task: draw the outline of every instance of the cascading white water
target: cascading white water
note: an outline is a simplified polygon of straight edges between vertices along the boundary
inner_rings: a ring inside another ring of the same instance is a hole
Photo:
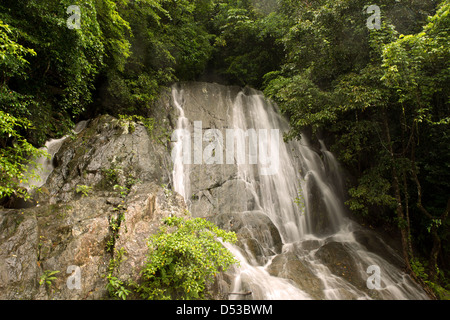
[[[284,243],[299,241],[301,237],[306,231],[306,224],[303,213],[299,212],[298,208],[293,200],[297,195],[299,188],[298,182],[302,179],[296,162],[287,149],[291,147],[289,144],[280,143],[278,152],[279,160],[278,174],[269,175],[260,175],[260,168],[254,168],[256,165],[246,164],[238,165],[238,177],[245,180],[254,193],[259,195],[257,202],[259,209],[269,216],[279,230]],[[236,129],[278,129],[282,132],[286,132],[288,128],[287,122],[282,117],[273,117],[267,110],[274,112],[273,106],[266,102],[262,96],[253,91],[251,95],[246,95],[242,92],[239,93],[234,102],[233,107],[233,122],[231,126]]]
[[[175,141],[175,146],[173,150],[172,158],[173,162],[173,188],[179,193],[186,199],[189,193],[188,194],[189,182],[185,180],[188,178],[185,173],[185,168],[183,154],[183,150],[182,145],[184,141],[183,138],[183,130],[187,130],[189,126],[189,120],[185,117],[184,112],[182,105],[183,90],[178,91],[176,90],[172,90],[172,98],[175,105],[179,113],[179,116],[177,122],[177,128],[178,130],[174,132],[174,136],[172,137],[172,141]]]
[[[57,153],[64,142],[68,137],[67,135],[58,139],[51,139],[45,142],[45,146],[40,149],[47,151],[48,156],[42,156],[34,159],[34,164],[29,166],[27,170],[30,175],[26,184],[21,185],[26,188],[29,192],[33,188],[38,188],[45,184],[48,177],[54,169],[53,160],[56,153]],[[72,129],[73,134],[77,134],[81,132],[87,125],[88,121],[83,120],[76,124],[73,130]],[[34,170],[36,177],[32,177],[31,174]]]
[[[310,145],[306,137],[302,137],[301,141],[280,142],[277,152],[279,164],[277,174],[261,175],[263,164],[237,164],[237,173],[234,179],[242,182],[245,187],[245,193],[240,189],[235,191],[236,199],[226,199],[226,201],[244,203],[244,207],[241,211],[251,210],[261,212],[271,219],[278,230],[283,244],[281,255],[291,254],[311,276],[319,280],[313,286],[300,288],[294,281],[271,275],[268,271],[272,261],[277,255],[271,250],[266,250],[267,257],[258,263],[252,258],[252,253],[237,246],[224,244],[240,261],[240,267],[235,269],[232,292],[250,290],[254,299],[397,299],[427,299],[425,292],[394,264],[377,254],[370,251],[355,239],[355,234],[365,234],[365,230],[354,222],[347,218],[342,198],[344,185],[338,162],[322,141],[320,150],[316,151]],[[280,116],[275,105],[266,100],[260,92],[248,88],[234,95],[229,88],[223,97],[205,94],[203,104],[220,104],[220,110],[226,110],[227,119],[224,127],[239,130],[278,129],[281,133],[289,131],[288,122]],[[343,250],[344,256],[353,263],[352,277],[366,280],[369,276],[366,270],[370,265],[381,266],[381,288],[368,290],[364,281],[363,285],[351,281],[345,271],[339,274],[324,263],[322,259],[332,245]],[[191,182],[190,175],[196,172],[196,165],[184,165],[180,145],[183,139],[178,133],[173,137],[177,148],[172,155],[174,159],[173,182],[174,190],[184,196],[186,202],[190,203]],[[172,89],[172,100],[179,113],[176,129],[191,130],[191,124],[198,119],[188,119],[184,107],[186,95],[191,93],[174,85]],[[390,256],[401,260],[396,252],[387,245],[383,243]],[[195,103],[200,103],[201,97],[196,97],[188,108],[195,109]],[[253,197],[253,201],[240,201],[239,197],[245,197],[249,194]],[[213,204],[210,190],[203,190]],[[274,239],[268,239],[263,241],[270,247]],[[294,202],[297,197],[299,206]],[[216,164],[213,168],[220,169]],[[202,92],[207,93],[205,87]]]
[[[228,243],[224,243],[224,246],[239,260],[240,264],[236,278],[235,276],[232,292],[243,292],[243,283],[246,283],[246,286],[250,288],[253,296],[259,299],[274,300],[289,300],[293,299],[302,300],[312,300],[309,294],[294,286],[288,280],[270,275],[265,268],[265,266],[255,266],[248,262],[246,257],[242,255],[241,251],[234,246]],[[230,299],[238,299],[240,295],[232,295]]]

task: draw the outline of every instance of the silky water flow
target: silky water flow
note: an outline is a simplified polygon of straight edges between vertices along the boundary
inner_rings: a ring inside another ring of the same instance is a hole
[[[193,133],[193,124],[199,117],[207,128],[244,130],[276,129],[280,131],[278,150],[269,150],[278,154],[278,173],[261,175],[263,163],[211,164],[201,164],[185,163],[182,150],[183,137],[178,133],[173,136],[174,145],[172,154],[174,165],[172,182],[174,189],[184,197],[193,215],[202,216],[211,212],[200,213],[206,204],[195,204],[203,198],[207,199],[208,210],[220,215],[228,211],[240,217],[243,228],[254,223],[253,217],[262,217],[274,224],[282,240],[281,252],[274,249],[273,233],[262,228],[259,235],[255,235],[263,255],[257,259],[248,246],[223,243],[241,263],[232,270],[232,293],[251,292],[251,295],[229,295],[231,299],[427,299],[427,295],[401,268],[398,263],[402,258],[383,239],[348,218],[344,206],[343,179],[338,161],[320,140],[320,149],[311,146],[306,136],[299,140],[284,142],[283,136],[289,129],[288,123],[279,113],[276,105],[267,100],[260,92],[247,88],[242,90],[218,85],[198,83],[194,85],[178,84],[172,87],[172,103],[178,113],[177,128]],[[379,288],[369,289],[367,280],[372,274],[367,272],[369,266],[378,266],[380,273]],[[383,254],[360,243],[357,239],[368,239],[368,233],[377,244],[383,248]],[[212,187],[199,186],[201,171],[209,172]],[[233,178],[227,181],[213,181],[218,171]],[[280,260],[282,265],[274,272],[276,262],[280,266]],[[244,204],[239,210],[235,207],[240,203]],[[250,215],[249,211],[259,213]],[[245,150],[251,152],[248,145]],[[253,228],[251,232],[260,232]],[[219,185],[221,189],[213,189]]]

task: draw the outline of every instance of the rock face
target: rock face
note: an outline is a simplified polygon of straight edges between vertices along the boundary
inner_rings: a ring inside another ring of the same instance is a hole
[[[320,190],[314,177],[310,177],[310,191],[307,195],[310,205],[309,207],[310,213],[308,221],[309,227],[312,232],[317,235],[325,235],[330,234],[334,231],[333,226],[329,219],[327,215],[327,210],[324,202],[322,198],[322,194]]]
[[[55,168],[48,178],[45,187],[49,191],[41,196],[42,200],[48,200],[52,203],[71,200],[77,197],[76,186],[81,185],[91,186],[97,190],[103,190],[116,184],[123,186],[130,185],[137,181],[152,181],[162,184],[168,184],[170,180],[170,173],[171,161],[165,145],[153,141],[144,126],[127,121],[114,119],[113,117],[105,115],[91,121],[87,128],[78,134],[75,140],[63,144],[54,158]]]
[[[125,254],[116,268],[115,275],[121,281],[139,281],[139,273],[146,260],[147,250],[146,240],[160,228],[161,219],[170,215],[185,216],[187,207],[182,197],[171,191],[173,166],[168,141],[159,139],[142,124],[105,115],[89,121],[85,129],[75,136],[66,138],[53,159],[54,168],[39,193],[34,195],[35,206],[29,208],[0,210],[0,299],[108,299],[106,275],[111,261],[119,256],[120,249]],[[192,196],[188,201],[195,216],[207,217],[226,229],[236,231],[239,237],[239,246],[248,250],[255,263],[264,263],[268,255],[281,252],[282,243],[280,235],[270,218],[258,211],[250,211],[254,206],[255,197],[247,192],[244,181],[237,179],[237,166],[201,165],[191,175]],[[189,87],[189,95],[192,100],[199,92],[210,97],[190,104],[190,116],[203,122],[203,128],[225,128],[230,120],[228,111],[218,108],[214,110],[203,102],[219,97],[224,87],[211,84],[194,84]],[[231,275],[222,273],[217,283],[208,284],[214,298],[226,298],[233,279]],[[173,117],[173,101],[163,98],[160,118],[166,118],[166,133],[173,129],[169,125]],[[49,285],[40,285],[39,281],[52,271],[58,271]],[[81,275],[81,288],[73,288],[74,279],[74,275]],[[239,88],[232,87],[228,90],[239,92]]]
[[[268,272],[272,275],[288,279],[294,282],[298,287],[311,295],[315,299],[323,299],[323,291],[324,287],[321,281],[295,254],[288,252],[276,256],[272,261],[268,268]]]
[[[229,145],[238,145],[238,140],[228,140],[229,129],[245,130],[245,137],[241,136],[240,145],[245,145],[240,154],[246,157],[250,155],[251,130],[274,128],[283,131],[289,127],[275,111],[276,107],[254,90],[199,82],[179,84],[172,89],[172,102],[180,113],[177,129],[183,130],[183,148],[185,136],[190,143],[186,148],[192,157],[181,166],[175,166],[177,179],[174,183],[175,189],[182,193],[193,216],[206,218],[222,228],[237,233],[238,245],[228,247],[242,262],[240,267],[223,274],[216,288],[223,297],[229,288],[240,295],[248,291],[254,292],[251,296],[238,296],[246,299],[287,298],[342,299],[410,297],[408,283],[402,293],[396,294],[398,282],[402,282],[402,275],[395,275],[391,280],[386,276],[394,271],[385,263],[395,260],[379,238],[351,225],[347,219],[340,191],[342,184],[338,162],[322,143],[319,151],[312,148],[307,141],[303,144],[293,143],[281,145],[277,152],[280,172],[267,176],[261,173],[264,166],[253,159],[251,166],[249,157],[238,164],[238,153],[228,157]],[[369,265],[383,265],[383,276],[382,287],[397,287],[379,295],[376,290],[368,291],[366,270]],[[297,196],[304,209],[296,207],[294,201]],[[258,145],[259,152],[265,149]]]
[[[235,231],[238,239],[237,246],[230,246],[237,257],[243,256],[243,273],[236,267],[218,275],[215,283],[207,283],[208,297],[214,299],[229,299],[230,289],[239,294],[253,290],[255,295],[238,298],[278,297],[289,298],[340,299],[409,297],[423,298],[415,287],[400,273],[401,258],[375,234],[359,228],[335,236],[337,223],[333,219],[336,207],[327,194],[321,179],[310,179],[307,197],[310,217],[304,220],[301,212],[296,215],[294,200],[299,191],[282,182],[296,179],[297,162],[285,162],[281,169],[291,169],[270,179],[254,173],[255,169],[242,170],[235,164],[207,164],[185,165],[179,177],[187,176],[185,198],[172,191],[178,181],[171,176],[178,166],[173,166],[167,132],[173,130],[175,115],[173,105],[182,104],[187,118],[202,122],[202,129],[226,130],[233,121],[232,103],[221,101],[235,99],[246,113],[244,117],[253,119],[265,109],[252,109],[253,104],[263,105],[261,98],[253,93],[241,101],[246,89],[203,83],[189,83],[179,86],[180,98],[162,99],[159,115],[161,127],[154,129],[135,122],[105,115],[89,121],[87,127],[75,136],[66,139],[53,159],[54,169],[29,207],[20,209],[0,209],[0,299],[109,299],[106,276],[114,263],[114,276],[122,281],[139,282],[141,270],[147,258],[147,239],[158,231],[163,218],[171,216],[185,216],[188,208],[194,217],[204,217],[227,231]],[[403,289],[403,295],[392,295],[389,290],[369,292],[366,284],[368,263],[383,266],[382,288]],[[297,238],[302,220],[311,234],[308,238]],[[312,163],[321,162],[319,155],[305,159]],[[273,291],[266,297],[265,291]]]
[[[122,123],[110,116],[103,116],[90,122],[87,128],[78,135],[75,140],[67,139],[54,158],[56,167],[49,177],[40,194],[35,196],[38,206],[24,209],[0,209],[0,299],[108,299],[106,276],[111,259],[116,257],[121,248],[124,256],[114,274],[121,280],[138,280],[140,270],[146,259],[148,237],[159,229],[162,218],[170,216],[182,216],[186,214],[184,201],[180,195],[172,193],[164,184],[170,182],[170,159],[164,145],[153,140],[143,125],[135,123]],[[39,283],[43,276],[50,271],[58,271],[49,285]],[[85,186],[86,196],[76,190],[79,185]],[[76,286],[78,278],[80,286]]]
[[[314,254],[318,258],[328,267],[331,272],[337,276],[341,277],[360,288],[364,288],[366,284],[366,279],[361,278],[358,269],[357,265],[353,257],[349,252],[351,250],[345,243],[339,242],[331,241],[318,248],[320,249]]]
[[[38,294],[37,282],[38,282],[40,268],[37,263],[37,251],[39,239],[36,215],[27,212],[27,214],[14,210],[10,210],[0,212],[0,224],[1,228],[0,241],[0,298],[5,299],[14,299],[19,298],[28,299]]]
[[[258,211],[248,211],[237,213],[224,213],[209,218],[218,226],[225,230],[235,232],[238,238],[238,245],[248,260],[256,265],[265,263],[267,258],[276,254],[281,253],[282,245],[281,237],[278,230],[268,216]]]
[[[186,201],[191,211],[195,216],[204,217],[212,213],[240,212],[254,209],[254,196],[249,194],[244,181],[238,179],[238,169],[236,165],[222,164],[203,164],[184,165],[185,174],[189,179]],[[177,91],[182,92],[182,98],[178,103],[182,105],[186,117],[192,122],[201,123],[202,130],[217,129],[224,132],[232,122],[231,100],[240,91],[240,87],[229,87],[201,82],[197,83],[181,83]],[[193,128],[191,123],[190,132],[192,138],[194,134]],[[202,150],[206,145],[208,141],[203,141]]]
[[[389,246],[374,232],[370,230],[358,230],[353,232],[356,241],[357,241],[367,249],[367,251],[374,253],[380,256],[387,261],[396,266],[400,268],[404,268],[404,262],[398,253],[396,252]]]

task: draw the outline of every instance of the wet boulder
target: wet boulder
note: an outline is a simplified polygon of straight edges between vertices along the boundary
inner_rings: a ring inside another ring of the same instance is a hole
[[[48,177],[44,187],[47,192],[38,194],[35,198],[40,201],[48,201],[52,203],[71,200],[80,196],[76,191],[79,185],[91,186],[94,190],[112,191],[114,185],[129,186],[138,181],[144,182],[153,181],[163,184],[168,184],[170,171],[171,161],[165,145],[153,140],[145,126],[139,123],[116,119],[108,115],[104,115],[90,121],[86,128],[79,133],[74,140],[66,138],[53,160],[55,167]]]
[[[353,232],[356,241],[362,245],[370,252],[374,253],[378,255],[390,263],[400,268],[404,268],[404,264],[403,260],[399,254],[393,249],[389,246],[374,232],[370,230],[358,230]]]
[[[346,244],[341,242],[331,241],[326,243],[318,249],[315,255],[333,274],[346,280],[359,289],[366,289],[366,279],[361,278],[361,273],[358,267],[357,261],[352,257],[351,248]]]
[[[234,213],[225,213],[213,216],[208,218],[221,228],[229,231],[233,231],[237,234],[239,247],[248,255],[249,261],[254,260],[260,264],[263,264],[267,258],[281,252],[282,246],[282,240],[279,232],[277,228],[268,216],[259,211],[246,211],[248,212]]]
[[[297,287],[306,292],[314,299],[324,299],[323,291],[324,287],[322,282],[311,270],[308,263],[299,259],[294,253],[287,252],[276,256],[268,267],[267,270],[271,275],[287,279],[293,281]]]

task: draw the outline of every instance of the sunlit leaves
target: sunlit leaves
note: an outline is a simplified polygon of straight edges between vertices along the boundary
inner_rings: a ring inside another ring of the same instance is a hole
[[[397,40],[385,46],[383,52],[383,63],[384,73],[382,80],[389,86],[395,89],[398,96],[398,102],[407,104],[413,108],[412,112],[418,122],[445,123],[442,118],[434,118],[431,106],[437,95],[445,94],[448,100],[450,77],[450,42],[449,38],[450,18],[450,4],[444,1],[434,17],[429,18],[429,22],[419,34],[402,36]],[[442,114],[447,120],[450,114]]]
[[[186,219],[175,217],[169,217],[164,220],[165,225],[161,229],[159,233],[151,237],[148,242],[149,250],[148,261],[142,272],[143,282],[137,289],[143,298],[150,299],[198,299],[203,298],[207,281],[213,281],[217,273],[230,267],[236,261],[232,255],[218,240],[234,243],[236,239],[235,233],[223,231],[210,222],[202,218]]]
[[[4,144],[0,146],[0,199],[14,194],[19,197],[28,198],[29,196],[27,190],[18,186],[29,181],[27,180],[36,176],[33,170],[27,164],[34,164],[29,160],[39,156],[47,155],[45,151],[37,149],[24,139],[19,132],[25,129],[30,129],[32,126],[28,120],[14,117],[0,110],[0,142]]]
[[[4,23],[0,20],[0,69],[2,73],[1,75],[3,82],[7,77],[16,76],[14,75],[26,76],[24,69],[28,62],[25,58],[26,54],[32,56],[37,54],[33,49],[26,48],[15,41],[14,34],[8,25]]]
[[[405,18],[399,19],[413,25],[402,30],[417,30],[415,34],[399,35],[380,2],[383,17],[380,30],[368,30],[365,23],[368,16],[360,13],[367,4],[363,1],[316,1],[309,3],[283,0],[283,9],[292,18],[293,24],[283,39],[286,52],[286,62],[281,70],[265,75],[266,94],[278,102],[280,108],[290,120],[291,128],[290,137],[297,137],[306,130],[321,128],[333,144],[331,148],[347,168],[358,180],[350,189],[350,199],[347,203],[354,212],[365,213],[383,212],[382,218],[387,218],[391,214],[393,169],[401,176],[405,201],[413,201],[416,191],[410,191],[411,160],[407,157],[415,157],[424,179],[434,182],[430,185],[437,193],[426,196],[435,199],[442,205],[448,192],[445,188],[447,179],[437,178],[444,175],[449,161],[448,148],[443,147],[448,140],[450,76],[449,3],[445,1],[439,6],[435,16],[430,17],[422,32],[414,26],[424,25],[427,21],[413,22]],[[404,4],[402,10],[418,10],[413,4]],[[386,153],[390,146],[394,152],[390,161]],[[417,143],[418,147],[412,151],[412,143]]]

